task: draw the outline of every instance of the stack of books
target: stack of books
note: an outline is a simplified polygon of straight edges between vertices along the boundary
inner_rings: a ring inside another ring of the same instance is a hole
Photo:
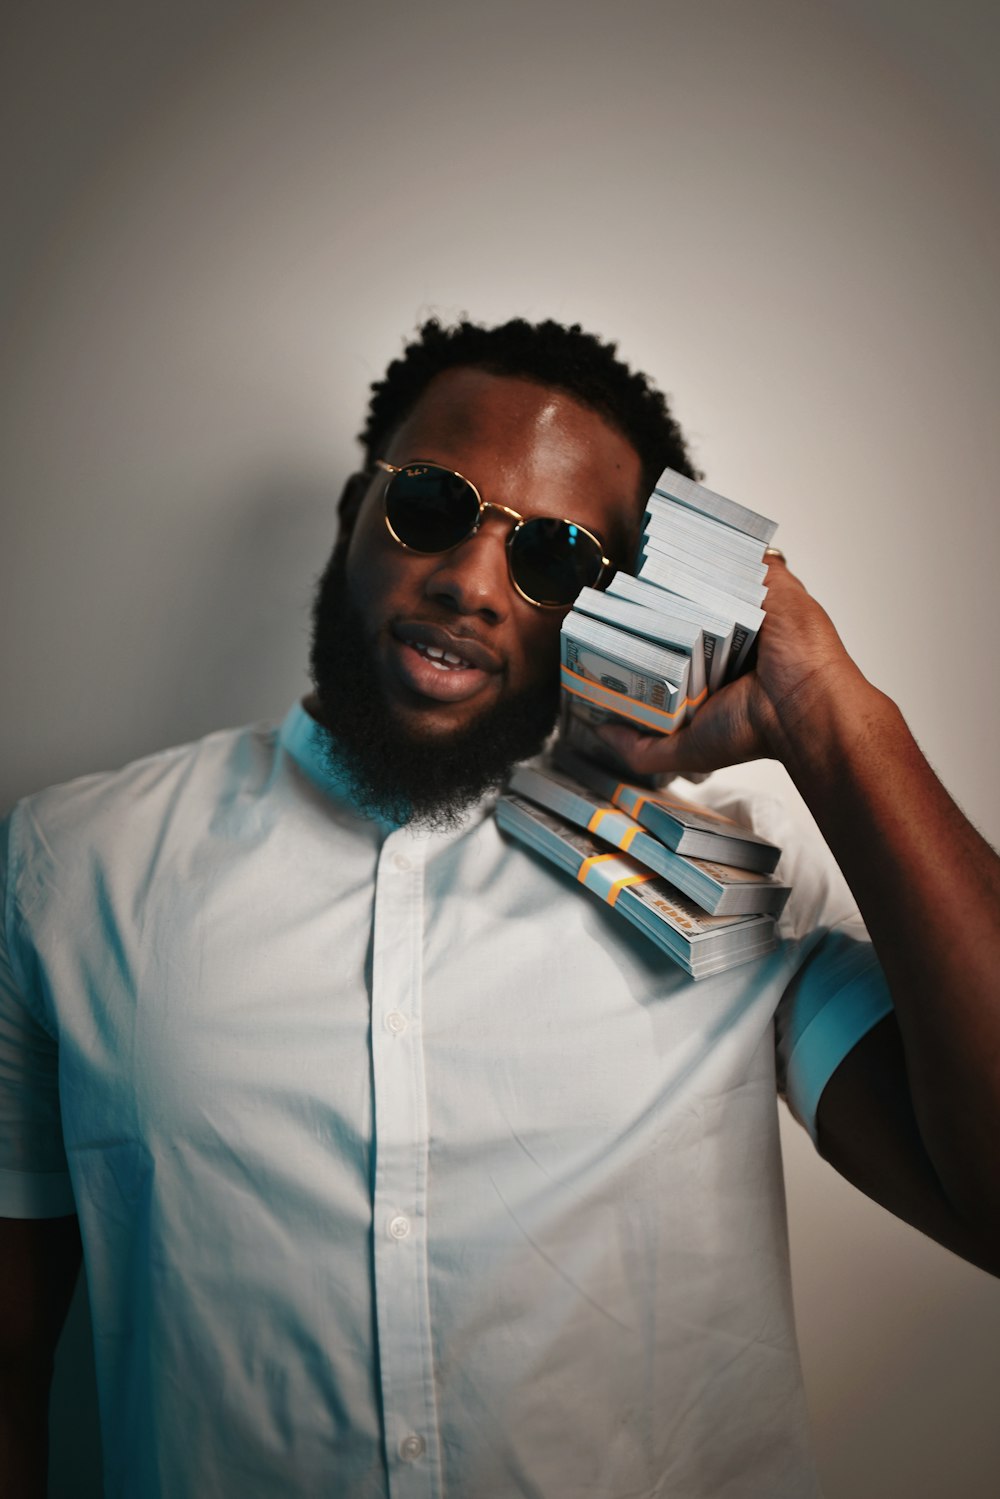
[[[617,781],[613,774],[562,746],[556,750],[557,765],[518,766],[496,808],[499,826],[569,873],[643,931],[695,979],[710,975],[770,952],[776,944],[775,924],[791,889],[772,875],[781,850],[727,817],[692,804],[672,794]]]
[[[562,624],[561,637],[562,733],[580,751],[608,760],[608,751],[593,733],[595,725],[616,719],[647,732],[671,733],[688,721],[707,696],[745,670],[763,618],[765,549],[776,533],[776,523],[667,468],[649,498],[634,573],[618,572],[605,592],[584,588]]]

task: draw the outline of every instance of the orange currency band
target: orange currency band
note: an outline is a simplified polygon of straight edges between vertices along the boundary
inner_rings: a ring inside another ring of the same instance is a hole
[[[629,783],[618,783],[611,797],[612,803],[624,811],[621,801],[628,790],[635,790],[634,786]],[[638,817],[639,811],[651,798],[647,796],[637,796],[626,814],[634,819]]]
[[[623,888],[634,884],[646,882],[654,877],[652,872],[629,875],[619,880],[612,886],[607,899],[609,905],[614,906]]]
[[[596,809],[587,825],[587,830],[593,832],[599,832],[600,825],[605,817],[609,815],[625,815],[616,807],[612,805],[606,805]],[[624,851],[628,849],[636,836],[642,830],[638,825],[627,829],[624,835],[617,840],[612,839],[618,848]]]
[[[692,804],[670,799],[661,792],[652,793],[646,796],[637,796],[631,806],[626,808],[623,803],[627,791],[636,789],[633,783],[618,783],[610,797],[614,806],[633,819],[637,819],[641,808],[649,802],[656,806],[683,812],[690,810]],[[711,809],[697,806],[696,810],[699,816],[729,825],[733,824],[731,819]]]
[[[588,877],[591,869],[597,864],[618,857],[613,852],[591,856],[583,861],[577,873],[577,880],[581,883],[586,883]]]
[[[595,683],[563,664],[563,687],[571,693],[592,701],[592,694],[586,690],[598,685],[602,691],[624,703],[637,701],[627,695],[605,686],[601,683]],[[684,713],[688,707],[698,707],[709,693],[707,687],[694,699],[686,698],[675,710],[653,709],[662,717],[673,719]],[[614,710],[624,717],[628,717],[649,727],[647,720],[623,707]],[[576,688],[564,679],[569,676],[584,685]]]

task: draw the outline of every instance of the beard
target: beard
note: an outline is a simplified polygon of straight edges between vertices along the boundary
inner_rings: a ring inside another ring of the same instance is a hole
[[[559,700],[558,675],[497,700],[466,726],[449,733],[423,733],[402,720],[382,695],[374,652],[366,634],[361,610],[351,600],[346,580],[346,547],[338,544],[319,582],[313,607],[310,667],[328,764],[347,779],[354,799],[365,813],[391,821],[440,829],[457,828],[467,808],[504,781],[514,763],[537,753],[554,726]]]

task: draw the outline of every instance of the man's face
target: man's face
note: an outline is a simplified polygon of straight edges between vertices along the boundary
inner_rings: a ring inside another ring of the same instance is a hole
[[[325,645],[333,663],[336,631],[361,632],[366,684],[385,731],[417,755],[434,750],[436,764],[474,752],[481,760],[493,743],[511,744],[507,760],[532,752],[551,725],[556,699],[560,625],[566,610],[534,607],[517,592],[508,573],[506,540],[514,523],[500,512],[488,510],[477,533],[444,554],[424,555],[406,551],[393,539],[384,521],[383,497],[387,476],[379,471],[365,494],[336,587],[345,596],[334,601],[326,579],[316,609],[313,662],[323,719],[349,746],[350,731],[338,728],[347,683],[325,682],[316,660]],[[619,565],[627,561],[639,512],[641,461],[629,442],[602,418],[567,395],[525,380],[462,367],[436,376],[381,457],[398,466],[422,459],[458,471],[474,483],[484,498],[524,515],[558,517],[575,521],[599,537],[607,554]],[[485,766],[479,790],[498,778],[505,767]],[[524,732],[532,742],[525,746],[512,719],[534,719]],[[343,661],[326,675],[343,676]],[[350,689],[358,693],[361,677],[355,676]]]

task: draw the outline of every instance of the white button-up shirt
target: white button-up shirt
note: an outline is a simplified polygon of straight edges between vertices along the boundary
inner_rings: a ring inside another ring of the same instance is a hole
[[[454,834],[430,834],[362,818],[323,761],[312,720],[296,707],[281,728],[232,731],[27,800],[9,819],[0,982],[0,1212],[16,1217],[78,1212],[85,1245],[110,1499],[292,1499],[706,1496],[802,1499],[815,1491],[792,1319],[776,1111],[775,1009],[782,1003],[778,1074],[806,1119],[836,1062],[888,1006],[881,977],[822,863],[789,847],[786,865],[796,882],[777,953],[696,984],[600,901],[502,835],[483,806]],[[788,840],[772,809],[755,808],[762,833]]]

